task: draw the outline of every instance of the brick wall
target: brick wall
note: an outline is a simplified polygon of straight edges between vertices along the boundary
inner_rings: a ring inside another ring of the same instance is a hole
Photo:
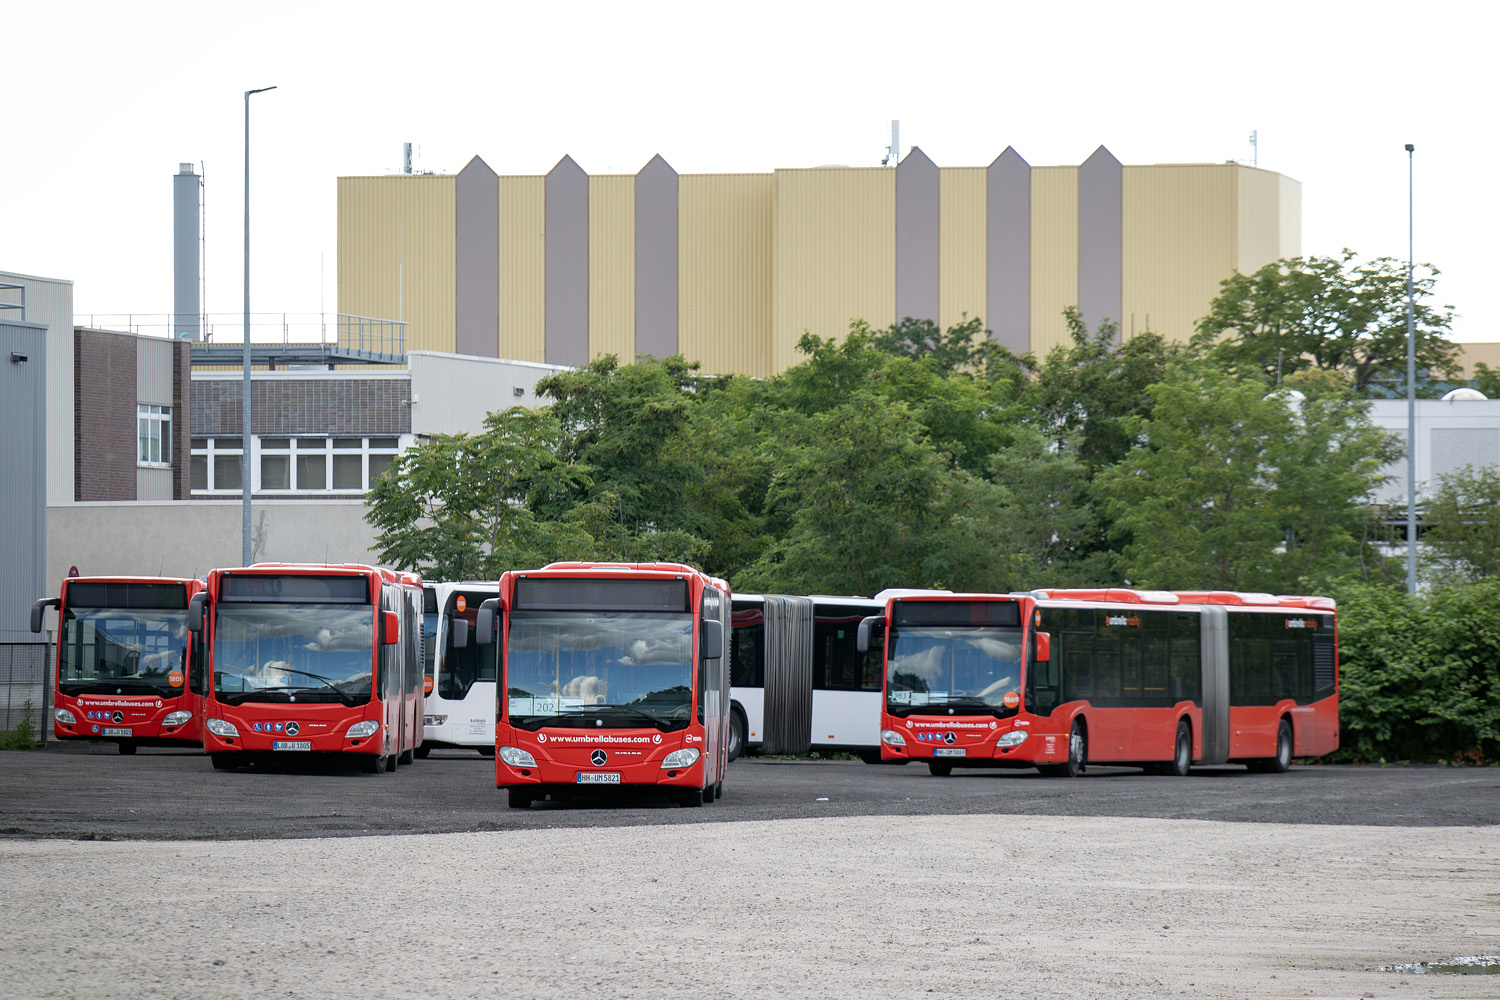
[[[74,460],[75,500],[80,501],[135,500],[137,494],[136,417],[137,373],[136,338],[107,332],[75,329],[75,439]]]
[[[410,432],[409,379],[251,379],[252,434],[260,436],[323,435],[396,435]],[[202,437],[239,436],[242,429],[242,383],[238,380],[213,379],[196,381],[191,390],[191,435]]]

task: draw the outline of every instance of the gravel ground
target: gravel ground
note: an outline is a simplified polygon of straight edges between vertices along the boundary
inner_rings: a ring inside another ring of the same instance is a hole
[[[1496,997],[1498,977],[1407,975],[1378,971],[1382,965],[1500,952],[1500,836],[1493,827],[1402,828],[972,814],[940,817],[864,817],[354,838],[195,842],[1,841],[0,997],[538,997],[1027,997]]]

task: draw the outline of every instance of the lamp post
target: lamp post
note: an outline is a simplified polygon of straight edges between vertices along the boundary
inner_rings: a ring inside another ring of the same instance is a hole
[[[244,228],[244,323],[242,413],[242,565],[250,565],[252,561],[251,493],[251,353],[250,330],[250,201],[250,159],[249,97],[254,94],[277,89],[273,86],[244,92],[245,112]]]
[[[1414,217],[1413,201],[1414,189],[1413,180],[1414,144],[1407,143],[1404,148],[1408,153],[1409,179],[1409,240],[1407,298],[1407,380],[1408,426],[1407,526],[1407,588],[1410,595],[1417,592],[1417,565],[1416,554],[1417,534],[1415,504],[1415,462],[1416,458],[1415,401],[1415,370],[1413,267],[1414,247],[1413,225]]]

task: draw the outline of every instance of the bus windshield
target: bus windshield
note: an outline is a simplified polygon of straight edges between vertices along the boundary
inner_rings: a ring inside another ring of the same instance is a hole
[[[185,611],[156,611],[136,609],[68,608],[64,611],[61,635],[59,686],[64,694],[137,694],[176,698],[185,691],[187,635]]]
[[[506,677],[510,723],[533,731],[543,726],[640,728],[654,727],[664,731],[686,728],[693,715],[693,615],[684,613],[568,612],[512,612],[506,649]]]
[[[892,627],[890,632],[887,672],[887,710],[894,715],[924,714],[938,707],[946,714],[992,714],[1002,717],[1015,714],[1016,708],[1003,707],[1005,693],[1020,690],[1022,635],[1020,627]]]
[[[350,706],[368,702],[372,695],[372,664],[375,610],[370,606],[304,605],[278,603],[273,605],[223,604],[218,605],[212,655],[214,696],[223,703],[308,701],[313,702],[338,701]]]

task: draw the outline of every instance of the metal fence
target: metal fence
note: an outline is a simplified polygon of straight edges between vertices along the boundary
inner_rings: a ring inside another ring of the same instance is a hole
[[[51,733],[49,669],[51,644],[46,641],[32,642],[0,642],[0,732],[11,732],[29,717],[34,739],[39,743],[45,742]]]

